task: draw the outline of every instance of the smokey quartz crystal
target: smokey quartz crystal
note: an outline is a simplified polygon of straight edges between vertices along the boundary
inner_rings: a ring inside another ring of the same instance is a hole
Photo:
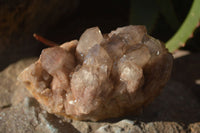
[[[69,118],[80,120],[90,120],[95,121],[129,114],[133,114],[144,106],[149,103],[157,96],[168,80],[171,72],[173,60],[172,56],[160,41],[148,35],[145,26],[133,26],[132,25],[119,28],[103,36],[98,27],[88,28],[82,35],[79,41],[75,40],[70,42],[67,42],[59,46],[48,48],[43,50],[38,61],[27,68],[19,75],[18,79],[24,83],[33,96],[37,99],[44,109],[51,113]]]

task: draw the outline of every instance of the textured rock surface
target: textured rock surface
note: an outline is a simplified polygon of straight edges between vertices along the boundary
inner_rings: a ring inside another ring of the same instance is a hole
[[[168,80],[171,73],[173,59],[171,55],[160,41],[148,35],[144,26],[131,26],[122,27],[110,33],[104,38],[100,31],[97,27],[87,29],[81,37],[78,43],[74,42],[74,46],[77,46],[75,51],[71,50],[73,43],[68,49],[66,43],[60,47],[47,48],[43,50],[38,61],[26,69],[20,74],[19,78],[26,86],[31,93],[43,106],[48,112],[80,120],[90,120],[94,121],[114,117],[118,117],[129,113],[133,113],[141,109],[145,105],[149,103],[157,96]]]
[[[10,106],[13,104],[17,104],[18,103],[22,100],[23,100],[23,97],[28,95],[29,94],[28,92],[23,85],[18,82],[17,83],[17,78],[16,78],[19,73],[28,66],[34,61],[36,61],[36,58],[32,58],[34,59],[25,59],[20,61],[15,64],[13,64],[9,66],[4,70],[0,74],[1,83],[0,86],[0,108]]]
[[[154,102],[145,108],[142,114],[135,116],[126,116],[121,118],[115,119],[111,119],[106,121],[94,122],[86,122],[82,121],[68,120],[65,123],[53,115],[48,114],[48,113],[41,109],[37,101],[32,98],[26,98],[27,95],[22,98],[21,102],[13,104],[11,100],[11,106],[4,107],[0,109],[0,132],[7,133],[12,133],[13,131],[17,133],[30,132],[57,132],[62,133],[69,132],[74,133],[78,132],[85,133],[93,133],[98,130],[104,129],[115,132],[119,131],[123,133],[124,131],[129,132],[134,131],[139,133],[160,132],[165,132],[167,133],[172,131],[182,133],[186,132],[189,133],[196,133],[200,132],[200,104],[199,97],[197,92],[200,88],[198,82],[194,82],[199,79],[200,71],[197,70],[200,68],[200,61],[199,63],[200,54],[196,53],[191,53],[183,51],[178,51],[174,54],[176,58],[174,64],[174,68],[171,79],[161,93],[161,95],[156,98]],[[11,89],[17,91],[21,89],[26,91],[23,86],[13,83],[11,79],[16,79],[17,75],[14,73],[18,73],[21,71],[27,66],[35,61],[35,59],[25,59],[27,60],[22,60],[11,65],[7,68],[0,72],[0,75],[4,75],[0,80],[3,81],[7,79],[10,84],[17,89]],[[17,97],[21,97],[22,91],[13,95],[13,91],[7,91],[13,99],[17,99]],[[9,90],[11,85],[6,84],[0,84],[4,90]],[[12,73],[7,71],[12,68]],[[185,73],[182,72],[185,68]]]
[[[144,123],[140,123],[140,125],[134,124],[134,122],[132,121],[127,120],[123,120],[119,122],[118,123],[105,125],[96,130],[96,133],[125,133],[129,132],[138,133],[145,133],[143,132],[149,133],[147,132],[152,133],[162,132],[165,133],[170,132],[177,133],[181,132],[184,133],[183,126],[182,128],[179,124],[172,122],[151,122],[146,124]]]
[[[35,99],[31,98],[25,98],[23,101],[16,106],[12,106],[10,109],[6,109],[0,112],[0,132],[5,133],[14,133],[12,132],[21,133],[27,133],[25,132],[34,133],[36,132],[41,133],[58,133],[68,131],[66,132],[76,133],[77,131],[73,126],[68,123],[64,122],[63,122],[55,116],[49,114],[45,111],[42,111],[39,105]]]
[[[198,123],[190,124],[189,127],[189,131],[192,133],[199,133],[200,131],[200,122],[196,122]]]

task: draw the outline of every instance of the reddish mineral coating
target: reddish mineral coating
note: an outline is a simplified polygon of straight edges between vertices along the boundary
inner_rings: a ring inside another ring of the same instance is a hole
[[[173,59],[172,56],[161,42],[148,35],[144,26],[132,26],[130,25],[116,30],[103,37],[98,27],[88,29],[84,32],[79,41],[75,40],[70,42],[65,43],[60,46],[44,49],[41,54],[39,60],[27,68],[19,75],[19,79],[23,82],[31,93],[48,112],[67,117],[80,120],[90,120],[95,121],[113,117],[118,117],[129,113],[133,113],[138,110],[151,101],[157,96],[168,80],[171,72]]]

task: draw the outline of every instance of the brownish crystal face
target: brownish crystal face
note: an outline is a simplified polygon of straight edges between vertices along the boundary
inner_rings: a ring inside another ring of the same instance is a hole
[[[148,35],[144,26],[133,26],[131,25],[119,28],[105,36],[102,35],[98,27],[94,27],[86,30],[81,36],[79,41],[73,41],[65,43],[59,47],[52,47],[43,50],[38,61],[33,64],[24,70],[18,77],[26,86],[31,93],[48,112],[67,117],[80,120],[90,120],[95,121],[113,117],[121,116],[138,110],[151,101],[157,96],[168,80],[171,72],[173,59],[171,55],[160,41]]]

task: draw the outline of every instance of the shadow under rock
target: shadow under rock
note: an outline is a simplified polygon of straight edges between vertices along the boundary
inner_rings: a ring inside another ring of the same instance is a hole
[[[200,121],[200,85],[199,85],[195,82],[200,79],[200,70],[199,72],[200,64],[200,53],[193,53],[195,54],[191,54],[184,56],[183,56],[174,60],[174,64],[172,72],[171,79],[167,84],[165,88],[162,90],[160,96],[155,99],[153,103],[152,103],[146,107],[144,109],[143,113],[139,116],[136,118],[145,122],[156,121],[169,121],[180,122],[186,124],[192,123]]]
[[[188,55],[180,57],[180,58],[175,59],[174,63],[174,67],[172,73],[172,80],[174,80],[183,83],[187,88],[187,89],[191,90],[194,95],[197,97],[200,103],[200,52],[196,53],[192,53]]]
[[[58,128],[58,133],[64,133],[68,132],[75,133],[79,133],[79,131],[70,124],[71,123],[61,121],[61,119],[52,114],[48,114],[47,119],[51,125],[53,125],[57,130]]]

